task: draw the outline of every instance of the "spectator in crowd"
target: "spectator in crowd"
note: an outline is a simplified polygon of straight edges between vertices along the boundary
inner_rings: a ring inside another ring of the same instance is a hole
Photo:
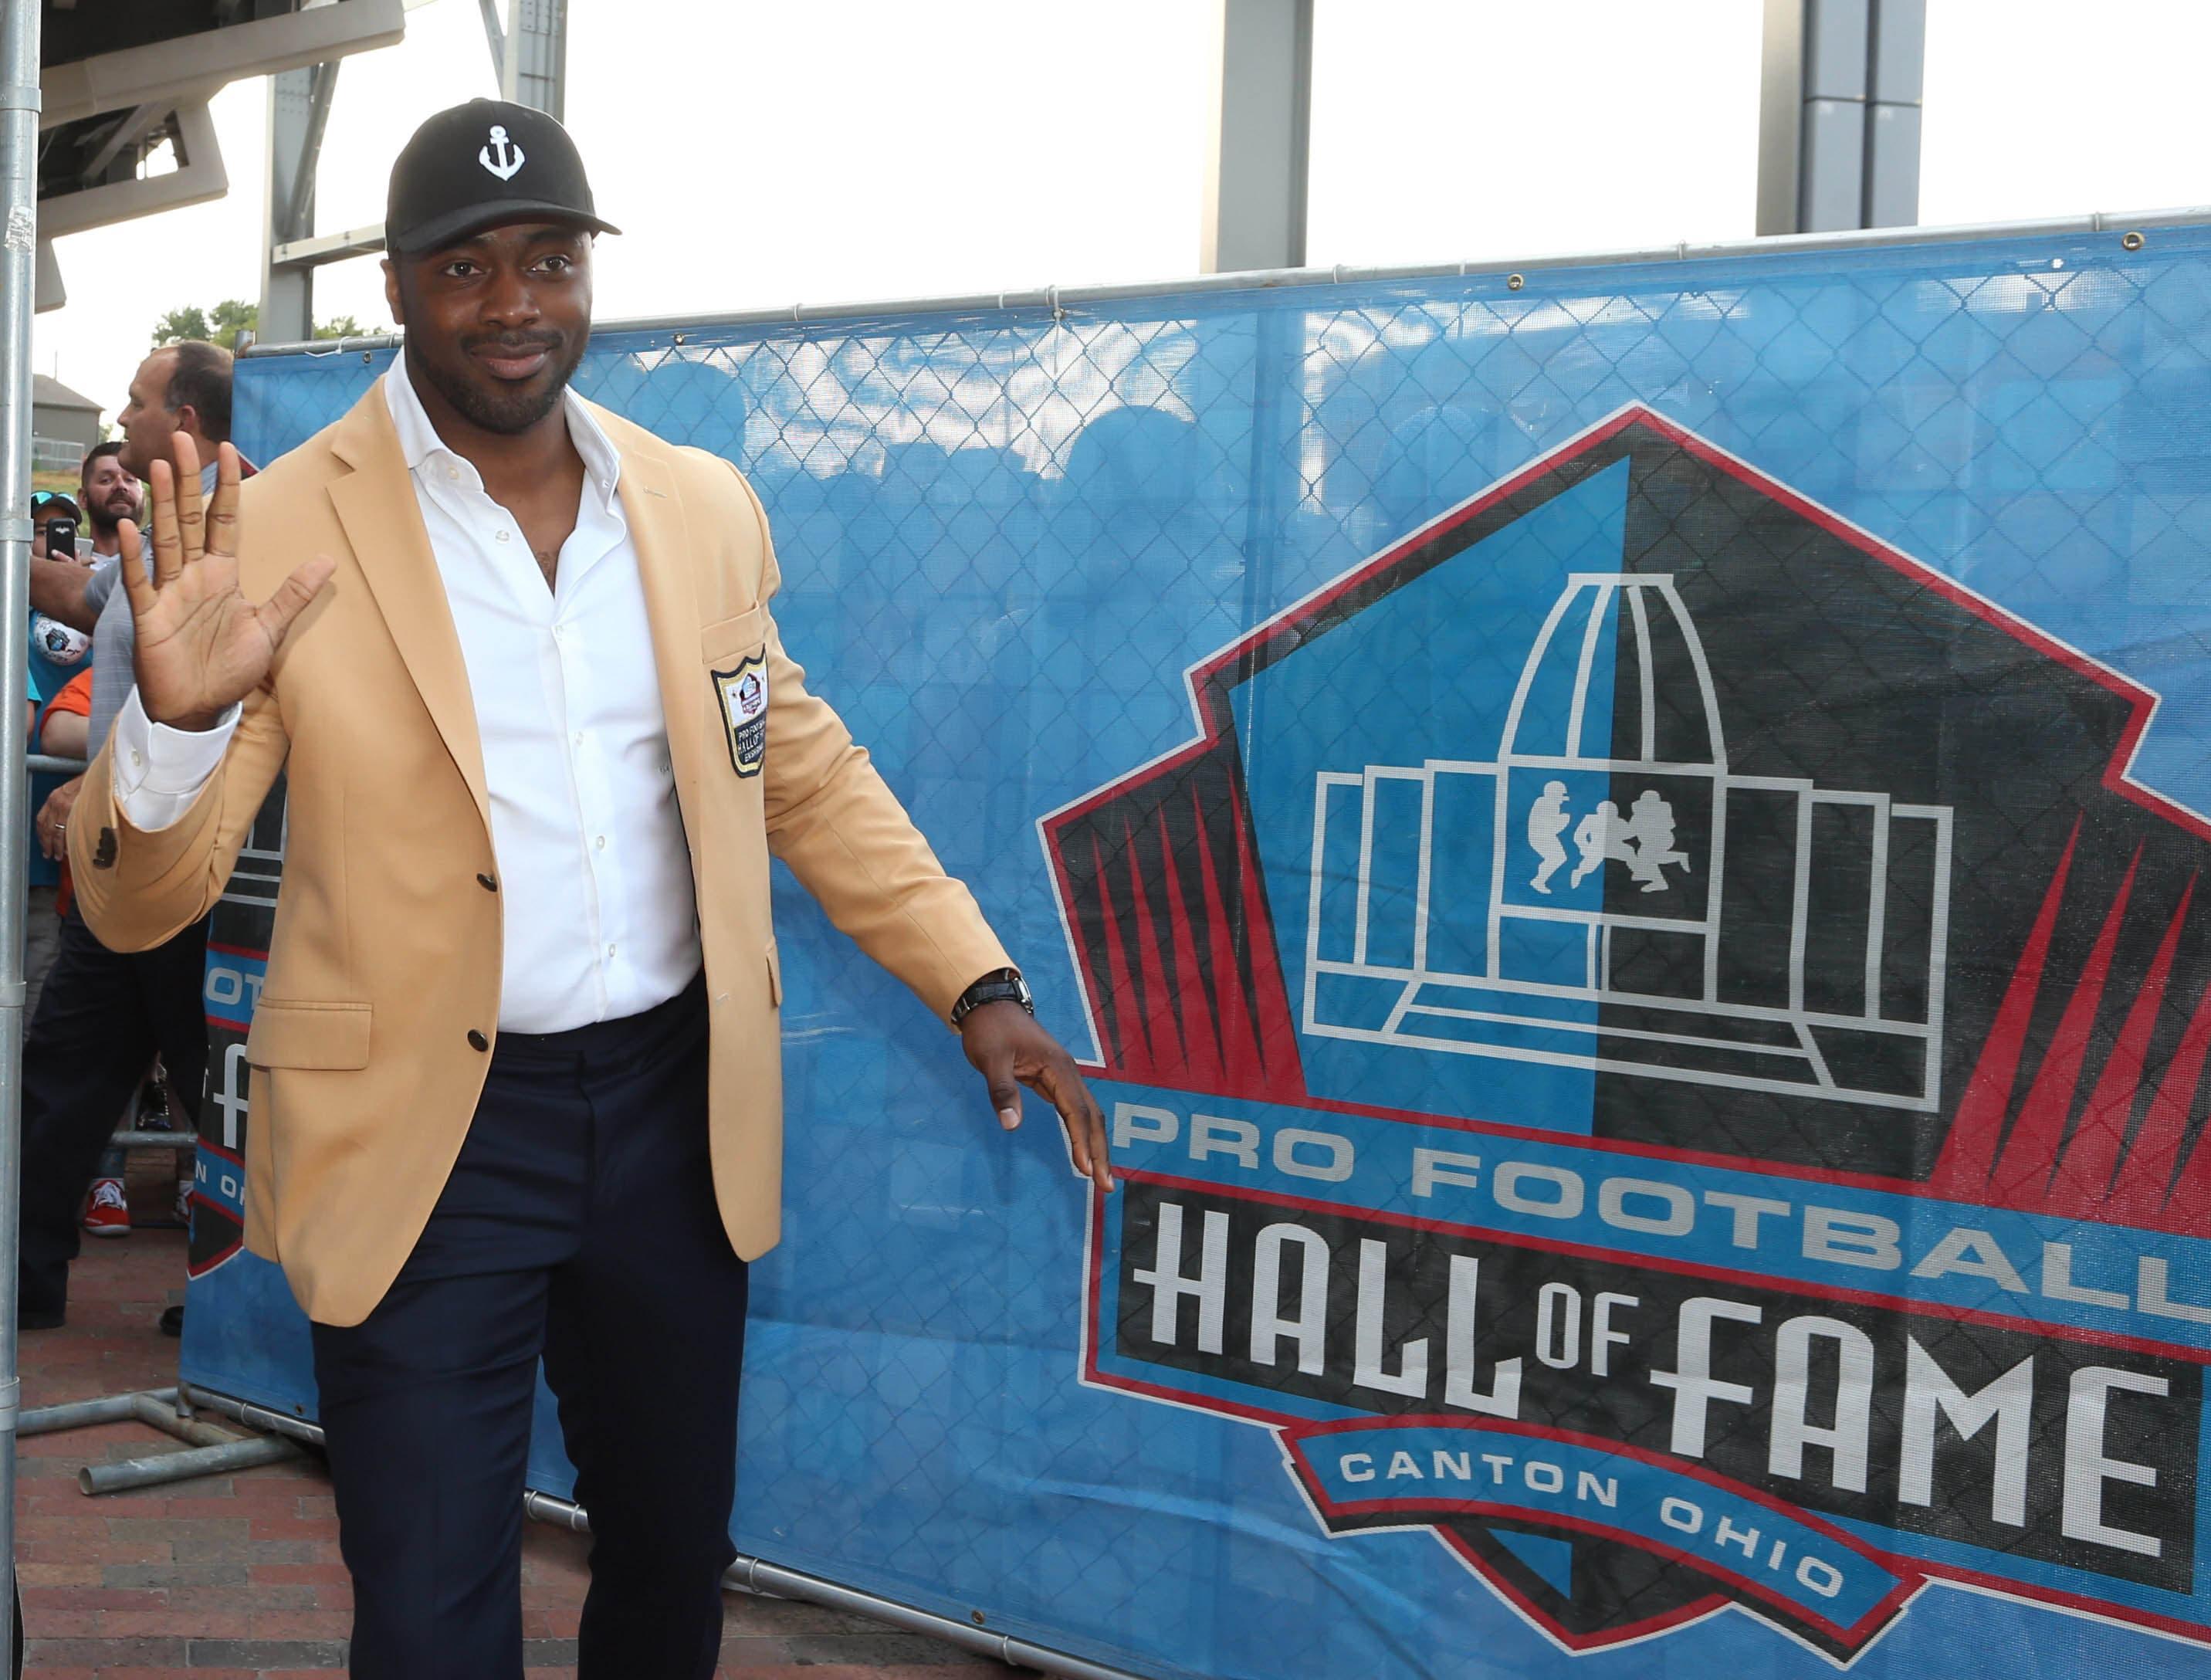
[[[39,846],[37,813],[64,780],[55,775],[39,775],[31,779],[29,804],[33,816],[28,858],[25,943],[26,1009],[34,1012],[39,994],[58,950],[60,921],[57,907],[58,866]],[[33,708],[33,730],[37,728],[36,715],[79,670],[88,671],[89,635],[33,608],[28,617],[28,696]],[[59,492],[39,492],[31,497],[33,559],[84,572],[79,552],[50,555],[46,538],[51,522],[64,520],[84,527],[81,504]],[[135,479],[132,502],[118,518],[130,516],[136,509]],[[113,552],[115,522],[108,522],[110,553]]]
[[[69,1261],[80,1251],[79,1212],[119,1114],[157,1053],[185,1115],[196,1124],[208,1049],[201,1002],[207,925],[202,920],[150,952],[111,953],[91,934],[74,905],[61,924],[61,947],[24,1047],[19,1325],[25,1330],[57,1327],[65,1319]],[[216,453],[230,430],[232,357],[218,346],[191,340],[156,349],[140,364],[121,415],[120,466],[142,479],[179,432],[191,438],[209,463],[204,486],[211,491]],[[135,628],[116,561],[91,570],[34,560],[31,584],[33,605],[94,637],[88,751],[97,752],[134,684]],[[81,779],[62,787],[39,812],[41,842],[64,843]],[[161,1320],[165,1333],[181,1334],[182,1308],[171,1307]]]
[[[90,560],[95,564],[119,555],[119,525],[122,519],[138,519],[142,495],[142,482],[120,459],[124,443],[118,440],[98,444],[88,453],[82,466],[79,500],[86,524],[81,535],[90,535]]]
[[[92,671],[83,670],[45,706],[36,749],[56,757],[82,758],[88,755]],[[128,1234],[130,1226],[124,1181],[126,1157],[123,1150],[111,1148],[101,1160],[82,1221],[87,1233],[105,1238]],[[168,1085],[160,1064],[124,1112],[123,1121],[148,1130],[173,1130]],[[73,895],[66,858],[65,837],[51,831],[39,838],[39,847],[62,870],[57,906],[62,914],[68,913]],[[182,1161],[175,1205],[179,1222],[189,1223],[189,1201],[193,1187],[189,1159]]]

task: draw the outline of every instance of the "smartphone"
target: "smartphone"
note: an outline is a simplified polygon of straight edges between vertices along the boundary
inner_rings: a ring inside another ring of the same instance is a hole
[[[77,521],[66,518],[49,519],[45,527],[47,557],[53,560],[74,560],[76,553]]]

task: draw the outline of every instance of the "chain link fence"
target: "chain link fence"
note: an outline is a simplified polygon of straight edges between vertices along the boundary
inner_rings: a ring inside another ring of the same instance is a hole
[[[1125,1192],[1092,1207],[1036,1118],[1009,1144],[952,1043],[778,877],[791,1158],[785,1242],[757,1267],[736,1538],[748,1552],[1138,1672],[1185,1676],[1537,1676],[1625,1641],[1639,1673],[1731,1663],[1753,1674],[2203,1672],[2196,1483],[2206,1319],[2195,1301],[2211,1151],[2201,1150],[2211,959],[2196,896],[2210,810],[2211,233],[2186,226],[1626,264],[599,333],[577,387],[658,434],[737,461],[766,502],[784,567],[781,632],[1032,975],[1045,1021],[1099,1070]],[[391,356],[380,348],[248,358],[239,377],[242,441],[265,460],[336,418]],[[1445,1417],[1510,1470],[1318,1456],[1328,1428]],[[1675,1474],[1670,1517],[1548,1493],[1548,1453],[1587,1448]],[[1873,1571],[1893,1592],[1844,1620],[1823,1569]],[[1762,1540],[1717,1537],[1717,1488],[1770,1511]],[[1766,1562],[1789,1520],[1820,1559]]]

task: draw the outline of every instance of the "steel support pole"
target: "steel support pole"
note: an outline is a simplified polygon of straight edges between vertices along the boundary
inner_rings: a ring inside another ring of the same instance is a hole
[[[1216,0],[1211,110],[1200,241],[1200,270],[1206,273],[1299,267],[1305,260],[1313,0]]]
[[[169,1404],[173,1410],[179,1390],[173,1388],[113,1395],[30,1409],[21,1413],[18,1433],[24,1436],[95,1426],[137,1418],[142,1400]]]
[[[500,97],[546,112],[558,120],[564,119],[566,0],[511,0],[510,20],[500,41]],[[488,32],[493,21],[488,6],[486,16]]]
[[[309,266],[276,263],[276,251],[312,232],[315,193],[315,165],[322,125],[316,114],[317,76],[330,65],[284,71],[270,78],[268,130],[270,150],[265,211],[263,282],[256,337],[284,342],[312,337],[313,270]]]
[[[39,94],[39,0],[0,0],[0,622],[27,622],[32,433],[32,337],[35,294],[36,181]],[[19,1232],[21,1097],[27,784],[23,731],[0,728],[0,1556],[2,1597],[13,1603],[16,1430],[20,1390],[16,1286]],[[26,693],[27,648],[24,637],[0,636],[0,690],[15,696]],[[11,1672],[17,1659],[12,1616],[0,1613],[0,1676]]]
[[[1762,235],[1911,226],[1917,218],[1926,0],[1766,0],[1762,64],[1756,231]]]

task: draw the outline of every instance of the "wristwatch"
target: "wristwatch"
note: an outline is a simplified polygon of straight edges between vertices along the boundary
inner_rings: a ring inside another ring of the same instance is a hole
[[[969,1013],[982,1004],[1001,1001],[1015,1003],[1033,1017],[1034,1012],[1033,994],[1019,970],[1009,967],[987,974],[966,989],[954,1004],[950,1012],[951,1024],[957,1028]]]

